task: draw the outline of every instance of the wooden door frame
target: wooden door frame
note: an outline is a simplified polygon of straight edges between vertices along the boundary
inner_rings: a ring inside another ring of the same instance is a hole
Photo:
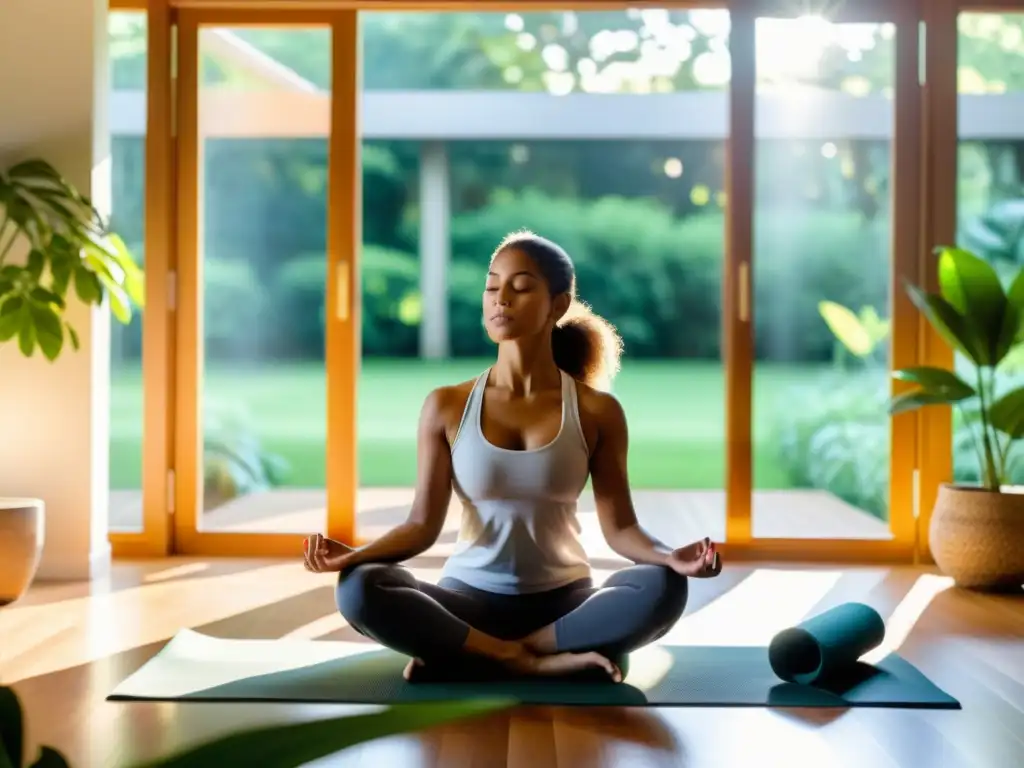
[[[175,338],[173,297],[169,289],[176,266],[175,191],[176,138],[174,134],[173,11],[168,0],[111,0],[109,11],[145,12],[147,23],[146,132],[145,136],[144,237],[146,284],[146,305],[142,315],[143,336],[142,347],[143,424],[142,455],[142,531],[112,531],[108,534],[114,557],[143,557],[166,556],[174,551],[172,512],[174,503],[173,488]]]
[[[326,486],[328,501],[323,532],[334,538],[353,541],[356,494],[355,402],[359,368],[359,240],[360,236],[357,19],[355,11],[284,9],[255,11],[229,8],[185,8],[178,10],[178,120],[177,207],[178,283],[175,453],[175,551],[180,554],[240,556],[298,556],[302,534],[205,531],[200,529],[202,486],[202,274],[200,233],[201,213],[201,150],[198,130],[199,78],[199,30],[205,26],[238,26],[253,25],[330,27],[332,40],[331,103],[331,133],[328,138],[328,172],[325,353],[327,411]]]

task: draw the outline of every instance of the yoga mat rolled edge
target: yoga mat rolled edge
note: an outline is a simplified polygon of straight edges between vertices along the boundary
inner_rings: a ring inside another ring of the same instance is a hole
[[[780,632],[773,637],[768,648],[769,662],[772,669],[779,678],[787,682],[811,685],[839,676],[853,667],[862,656],[880,645],[885,637],[885,624],[878,612],[863,603],[849,602],[837,606]]]

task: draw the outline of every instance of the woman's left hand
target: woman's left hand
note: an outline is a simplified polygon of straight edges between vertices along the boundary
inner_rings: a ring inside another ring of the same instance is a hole
[[[305,569],[315,573],[338,572],[343,571],[350,560],[353,549],[342,543],[327,538],[320,534],[313,534],[305,539],[303,544]]]
[[[716,563],[716,548],[709,538],[705,538],[697,542],[674,550],[667,558],[667,564],[677,572],[686,576],[704,578],[717,576],[721,572],[722,564],[721,557],[718,555]]]

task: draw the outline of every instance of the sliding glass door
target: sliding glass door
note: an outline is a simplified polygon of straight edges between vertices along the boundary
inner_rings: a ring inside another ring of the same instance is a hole
[[[732,233],[729,330],[733,345],[731,406],[745,439],[731,449],[732,485],[730,541],[771,552],[853,554],[909,551],[913,540],[914,416],[890,418],[886,405],[894,390],[890,371],[915,360],[916,323],[901,278],[916,279],[918,242],[919,106],[917,21],[908,13],[841,5],[822,15],[797,14],[779,2],[756,2],[733,14]]]
[[[221,11],[181,11],[179,18],[178,328],[175,535],[181,552],[298,554],[301,535],[329,530],[345,539],[353,501],[351,443],[345,433],[352,420],[356,315],[352,298],[356,231],[351,173],[355,148],[337,140],[350,132],[352,100],[344,101],[344,122],[336,123],[336,47],[355,15],[303,13],[252,14]],[[352,88],[339,87],[342,101]]]

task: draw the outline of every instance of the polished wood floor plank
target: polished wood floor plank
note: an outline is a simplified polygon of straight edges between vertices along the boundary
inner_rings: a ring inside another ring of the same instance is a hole
[[[718,579],[693,581],[687,613],[665,642],[763,644],[778,629],[846,601],[858,600],[873,606],[887,620],[887,642],[963,703],[963,711],[878,709],[640,708],[582,708],[526,707],[477,720],[360,745],[313,765],[371,768],[492,768],[628,767],[639,768],[811,765],[817,768],[1007,768],[1024,764],[1024,596],[999,596],[957,590],[935,572],[915,568],[798,566],[768,564],[732,566]],[[221,637],[365,640],[336,614],[333,577],[307,574],[295,563],[253,560],[175,559],[116,565],[110,580],[92,584],[37,584],[22,601],[0,611],[0,678],[13,684],[27,707],[29,745],[50,744],[69,754],[73,766],[127,766],[240,728],[374,710],[362,705],[107,703],[107,692],[159,650],[182,626]],[[436,580],[439,564],[429,558],[415,564],[418,577]]]

